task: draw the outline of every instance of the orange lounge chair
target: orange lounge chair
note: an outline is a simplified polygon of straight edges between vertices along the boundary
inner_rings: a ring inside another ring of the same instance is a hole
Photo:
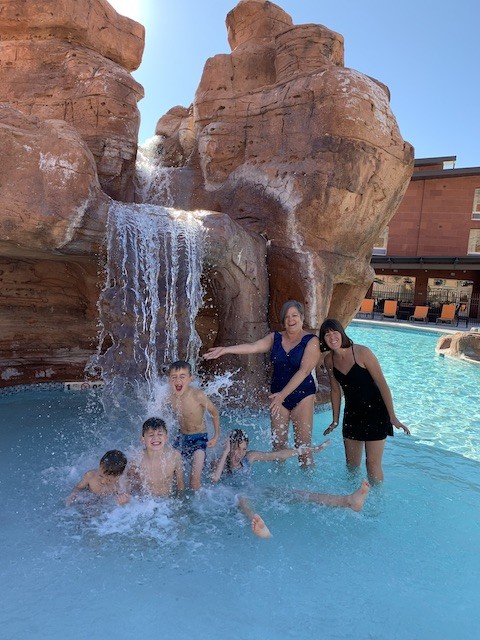
[[[374,316],[374,299],[369,299],[365,298],[362,302],[361,306],[358,312],[357,311],[357,315],[361,315],[370,316],[373,320]]]
[[[395,319],[397,319],[397,310],[398,302],[396,301],[390,300],[386,300],[384,304],[384,309],[382,315],[382,321],[385,317]]]
[[[409,317],[409,321],[421,321],[428,322],[428,315],[429,307],[427,306],[416,306],[414,312],[414,314]]]
[[[452,324],[456,319],[456,303],[451,303],[449,304],[443,304],[440,316],[436,319],[436,323],[448,323]]]

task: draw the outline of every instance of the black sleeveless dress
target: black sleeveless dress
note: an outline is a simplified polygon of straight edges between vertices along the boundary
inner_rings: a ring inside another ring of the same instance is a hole
[[[352,352],[354,363],[346,375],[334,367],[334,355],[332,351],[333,374],[343,389],[345,401],[343,424],[343,438],[364,441],[384,440],[387,436],[393,436],[393,429],[388,412],[378,387],[367,369],[360,366],[355,359],[354,349],[352,345]]]

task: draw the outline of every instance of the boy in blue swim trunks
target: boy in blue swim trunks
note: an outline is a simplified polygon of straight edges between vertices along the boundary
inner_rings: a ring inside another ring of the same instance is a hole
[[[173,446],[180,450],[183,459],[191,462],[191,469],[189,485],[192,490],[198,490],[201,485],[201,477],[206,455],[206,448],[215,447],[220,434],[220,422],[218,410],[208,397],[201,389],[191,386],[193,379],[191,365],[185,361],[177,361],[170,365],[167,373],[171,390],[167,400],[179,418],[180,432]],[[214,435],[209,441],[205,421],[206,412],[210,414],[214,429]]]

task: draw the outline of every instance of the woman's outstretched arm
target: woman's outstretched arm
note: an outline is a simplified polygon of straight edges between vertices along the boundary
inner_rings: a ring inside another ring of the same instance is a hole
[[[273,338],[274,334],[272,333],[254,342],[227,346],[219,346],[211,348],[203,355],[203,358],[207,360],[216,359],[224,355],[230,354],[233,355],[240,355],[262,353],[268,352],[273,347]]]

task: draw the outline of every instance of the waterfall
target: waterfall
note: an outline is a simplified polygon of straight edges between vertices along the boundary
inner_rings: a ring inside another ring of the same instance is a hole
[[[193,365],[198,355],[201,343],[194,323],[203,298],[201,281],[204,239],[201,212],[187,212],[156,204],[139,204],[112,202],[109,209],[107,225],[105,279],[98,303],[100,331],[97,353],[90,366],[100,370],[104,381],[120,394],[126,383],[142,389],[140,396],[152,397],[168,363],[180,359],[190,361]],[[153,168],[145,153],[141,157],[143,194],[155,202],[159,199],[158,186],[170,197],[168,182],[159,180],[162,171]]]
[[[173,206],[173,196],[171,190],[171,175],[172,169],[168,167],[164,167],[161,163],[162,136],[154,136],[138,147],[136,165],[136,186],[137,196],[140,201],[144,203],[155,204],[166,206]]]

